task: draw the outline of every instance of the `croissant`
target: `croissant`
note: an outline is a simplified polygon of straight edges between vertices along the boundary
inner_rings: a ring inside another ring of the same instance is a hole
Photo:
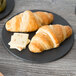
[[[5,26],[7,31],[16,32],[29,32],[36,31],[40,26],[44,25],[49,24],[53,21],[54,17],[53,14],[45,12],[38,11],[38,12],[25,11],[25,12],[19,14],[15,16],[11,19],[8,21],[7,21]]]
[[[30,51],[35,53],[39,53],[45,50],[48,50],[53,48],[57,48],[60,44],[62,42],[67,38],[71,36],[72,32],[72,30],[70,26],[65,26],[58,24],[54,25],[51,25],[47,26],[49,25],[43,26],[40,28],[38,30],[31,40],[31,41],[29,45],[29,49]]]

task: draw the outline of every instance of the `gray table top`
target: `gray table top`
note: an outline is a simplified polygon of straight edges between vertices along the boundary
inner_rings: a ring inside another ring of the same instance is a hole
[[[75,40],[74,45],[70,52],[64,57],[56,61],[47,63],[40,64],[30,63],[25,62],[19,59],[18,59],[7,52],[7,51],[2,44],[1,39],[1,35],[0,36],[0,72],[1,72],[6,76],[76,76],[76,16],[75,12],[76,0],[15,0],[15,7],[13,11],[9,16],[4,19],[0,21],[0,35],[2,30],[2,28],[4,24],[9,18],[10,17],[14,15],[19,12],[26,10],[33,9],[39,9],[51,11],[58,14],[64,18],[69,22],[73,29],[75,36]]]

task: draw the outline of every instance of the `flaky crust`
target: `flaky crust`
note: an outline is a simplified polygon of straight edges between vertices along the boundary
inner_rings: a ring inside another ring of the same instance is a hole
[[[30,32],[35,31],[40,27],[43,25],[48,24],[52,22],[54,18],[53,14],[45,12],[37,11],[39,12],[34,12],[34,13],[30,11],[26,11],[22,13],[20,13],[20,14],[13,17],[13,18],[6,22],[6,26],[5,26],[7,31],[18,32]]]
[[[54,25],[48,25],[50,26],[47,25],[43,26],[40,28],[39,29],[34,36],[31,41],[29,45],[29,49],[31,52],[38,53],[42,52],[42,51],[54,48],[57,48],[60,44],[62,42],[67,38],[71,36],[72,32],[72,28],[69,26],[65,26],[58,24]]]

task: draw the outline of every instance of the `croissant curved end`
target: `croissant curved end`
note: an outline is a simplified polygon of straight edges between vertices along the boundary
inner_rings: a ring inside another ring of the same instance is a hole
[[[33,45],[34,44],[29,44],[29,46],[28,47],[31,52],[36,53],[41,53],[42,51],[38,48]]]
[[[53,22],[54,18],[54,15],[51,13],[49,13],[50,18],[51,20],[49,21]]]
[[[65,26],[67,37],[67,38],[71,36],[72,34],[72,28],[69,26]]]
[[[7,31],[10,31],[11,29],[11,25],[10,27],[9,22],[7,22],[5,27]]]

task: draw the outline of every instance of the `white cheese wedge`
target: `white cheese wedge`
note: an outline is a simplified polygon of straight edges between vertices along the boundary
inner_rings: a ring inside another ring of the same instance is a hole
[[[15,33],[11,36],[11,40],[8,44],[8,46],[9,44],[11,49],[16,49],[20,51],[23,49],[25,49],[27,45],[30,41],[28,38],[29,36],[29,34],[21,33]]]

